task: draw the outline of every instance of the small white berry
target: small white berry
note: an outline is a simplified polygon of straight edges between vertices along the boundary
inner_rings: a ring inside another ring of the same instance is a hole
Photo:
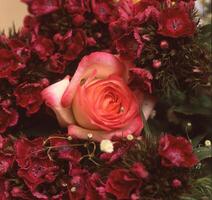
[[[205,140],[205,145],[206,147],[210,147],[211,145],[211,141],[209,140]]]
[[[102,152],[111,153],[114,151],[114,147],[112,141],[105,139],[106,140],[102,140],[100,144],[100,149]]]

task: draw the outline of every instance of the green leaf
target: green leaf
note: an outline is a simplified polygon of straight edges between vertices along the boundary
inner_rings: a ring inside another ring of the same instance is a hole
[[[201,161],[207,158],[211,158],[212,156],[212,146],[208,146],[210,147],[199,147],[195,149],[194,150],[194,151],[197,156],[199,160],[200,161]]]
[[[204,133],[204,134],[199,135],[192,139],[192,145],[193,147],[197,147],[202,140],[204,139],[207,134],[208,133]]]
[[[180,200],[203,200],[205,199],[210,200],[212,197],[212,177],[210,176],[206,176],[208,177],[202,177],[195,180],[192,180],[190,184],[192,187],[189,192],[190,193],[184,193],[180,198]]]

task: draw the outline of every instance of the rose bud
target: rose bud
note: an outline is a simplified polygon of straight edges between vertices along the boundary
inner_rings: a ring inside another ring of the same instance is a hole
[[[169,48],[169,44],[166,40],[162,40],[160,43],[160,48],[163,49],[168,49]]]
[[[73,17],[72,21],[73,25],[77,26],[78,27],[83,25],[85,21],[85,18],[81,15],[77,15]]]
[[[178,188],[182,186],[182,182],[178,179],[174,179],[172,182],[172,187],[174,188]]]
[[[152,66],[157,69],[161,67],[161,63],[162,64],[160,60],[156,59],[153,60],[153,65]]]

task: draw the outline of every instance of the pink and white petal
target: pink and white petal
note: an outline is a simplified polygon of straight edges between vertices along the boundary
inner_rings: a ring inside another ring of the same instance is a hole
[[[88,134],[92,134],[92,136],[93,140],[94,140],[99,142],[104,139],[111,139],[114,135],[114,133],[109,133],[104,131],[92,130],[87,129],[79,127],[80,126],[74,125],[69,125],[68,128],[68,135],[72,136],[73,138],[84,139],[88,139]]]
[[[136,117],[129,125],[129,126],[122,129],[111,132],[102,131],[85,129],[86,128],[82,128],[76,125],[69,125],[68,128],[68,134],[74,138],[85,139],[89,138],[88,137],[88,134],[92,134],[93,141],[94,140],[99,142],[102,141],[104,139],[113,139],[111,138],[115,136],[120,137],[125,137],[130,134],[134,135],[135,136],[139,136],[140,133],[143,127],[143,125],[142,121],[140,117]]]
[[[64,79],[56,83],[51,85],[43,90],[41,93],[41,95],[43,99],[47,106],[48,106],[54,111],[61,126],[65,126],[69,124],[74,122],[74,118],[71,110],[69,107],[65,108],[62,106],[61,101],[63,94],[68,86],[69,84],[70,77],[68,76],[67,75]]]
[[[142,109],[145,119],[147,120],[152,112],[156,103],[156,101],[155,97],[154,97],[150,95],[144,95],[143,103],[142,105]]]
[[[128,79],[128,70],[124,64],[120,62],[118,58],[113,55],[109,53],[103,52],[94,52],[87,56],[83,57],[83,58],[80,62],[78,67],[70,83],[63,96],[62,101],[63,106],[67,107],[71,104],[76,91],[82,79],[87,79],[94,70],[96,70],[96,77],[99,78],[106,78],[110,75],[114,74],[119,76],[126,80]]]

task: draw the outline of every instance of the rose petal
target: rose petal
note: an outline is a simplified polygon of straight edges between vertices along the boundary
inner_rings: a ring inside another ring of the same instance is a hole
[[[141,131],[143,127],[143,124],[141,120],[140,116],[139,116],[133,120],[129,125],[123,129],[120,129],[112,132],[100,131],[96,131],[82,128],[78,126],[74,125],[70,125],[68,128],[68,134],[74,137],[81,139],[86,139],[88,138],[88,134],[92,134],[92,136],[93,140],[98,141],[100,141],[104,139],[110,139],[115,136],[120,137],[125,137],[130,134],[137,136],[138,136]]]
[[[65,126],[70,124],[74,122],[74,119],[71,108],[69,107],[64,108],[61,104],[61,100],[64,93],[69,84],[69,81],[70,77],[68,76],[67,75],[64,79],[44,89],[41,94],[46,104],[47,105],[54,111],[61,126]]]
[[[69,106],[72,102],[74,96],[78,86],[80,84],[81,80],[86,79],[94,70],[98,71],[96,73],[96,77],[101,78],[105,78],[109,76],[110,75],[115,74],[122,77],[125,80],[127,80],[128,75],[128,70],[127,70],[125,65],[120,62],[116,57],[111,54],[103,52],[96,52],[84,57],[79,64],[79,65],[71,81],[62,98],[62,105],[65,107]]]
[[[143,99],[142,109],[145,119],[147,120],[149,117],[154,108],[156,101],[155,97],[148,95],[144,95],[144,101]]]

